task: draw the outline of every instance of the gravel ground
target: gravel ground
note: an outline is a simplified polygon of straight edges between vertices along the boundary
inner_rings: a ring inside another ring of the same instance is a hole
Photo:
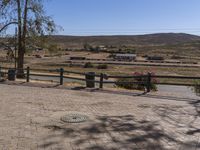
[[[200,130],[199,126],[200,120],[200,99],[197,97],[184,97],[179,93],[153,93],[145,95],[138,93],[130,93],[104,90],[91,92],[83,90],[73,90],[53,88],[36,87],[0,84],[0,149],[3,150],[35,150],[39,149],[46,150],[104,150],[125,149],[123,150],[148,149],[153,150],[157,149],[160,150],[165,149],[174,150],[191,150],[200,149],[199,140]],[[80,123],[65,123],[59,119],[67,114],[79,114],[88,116],[87,121]]]

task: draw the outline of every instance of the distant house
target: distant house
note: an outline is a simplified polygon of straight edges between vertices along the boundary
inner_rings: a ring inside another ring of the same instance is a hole
[[[38,51],[42,51],[44,49],[39,47],[38,47],[34,50]]]
[[[7,51],[10,50],[14,51],[15,49],[15,47],[5,47],[3,50]]]
[[[72,57],[71,55],[70,60],[85,60],[87,58],[85,57],[73,56]]]
[[[115,54],[114,56],[114,60],[123,61],[134,61],[136,59],[137,55],[135,54]]]
[[[164,59],[164,57],[158,56],[149,56],[148,55],[147,60],[152,61],[163,61]]]
[[[106,46],[102,45],[100,45],[99,48],[101,50],[107,50]]]

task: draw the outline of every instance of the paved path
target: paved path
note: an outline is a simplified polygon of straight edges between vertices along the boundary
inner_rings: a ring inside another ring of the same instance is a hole
[[[103,91],[96,92],[76,91],[61,89],[45,88],[21,86],[9,85],[0,84],[0,150],[78,150],[135,150],[139,149],[160,150],[164,149],[175,150],[191,150],[200,149],[199,139],[200,135],[200,99],[192,97],[182,98],[181,95],[157,93],[149,95],[140,95],[134,94],[126,95],[126,93]],[[76,124],[65,123],[59,120],[62,115],[76,113],[87,115],[90,118],[87,122]]]

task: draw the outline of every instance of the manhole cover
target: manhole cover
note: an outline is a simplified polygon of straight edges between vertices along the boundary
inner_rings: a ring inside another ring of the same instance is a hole
[[[62,117],[61,116],[61,121],[68,123],[79,123],[84,122],[88,120],[88,116],[79,114],[69,114],[67,115],[66,115]]]

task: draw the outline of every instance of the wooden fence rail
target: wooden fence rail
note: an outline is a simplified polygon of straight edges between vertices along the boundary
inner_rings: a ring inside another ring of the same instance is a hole
[[[64,79],[68,79],[80,81],[97,83],[99,84],[99,88],[102,89],[105,83],[106,84],[133,84],[142,85],[146,87],[147,92],[150,92],[151,90],[151,84],[172,85],[176,85],[181,86],[179,85],[186,86],[195,86],[195,84],[189,83],[190,84],[182,83],[166,83],[158,82],[160,83],[156,83],[151,79],[172,79],[191,80],[200,80],[200,77],[182,76],[167,76],[155,75],[151,75],[151,73],[145,74],[147,75],[135,76],[116,76],[108,75],[101,73],[102,74],[97,74],[93,73],[93,79],[88,79],[87,77],[88,73],[77,72],[71,71],[67,71],[62,68],[58,69],[35,69],[28,67],[27,68],[21,69],[17,69],[14,71],[22,70],[24,71],[24,75],[26,80],[26,82],[30,82],[31,79],[30,76],[43,77],[57,78],[59,80],[59,84],[62,85],[64,84]],[[2,78],[2,74],[5,74],[9,76],[8,70],[14,68],[10,68],[2,67],[0,65],[0,81]],[[117,81],[119,79],[136,79],[136,81],[135,82]],[[70,74],[78,75],[80,77],[72,77],[67,75]],[[143,79],[139,82],[137,82],[138,77],[139,79]],[[44,73],[46,72],[51,73],[51,74]],[[99,79],[95,79],[96,76]],[[111,80],[108,79],[113,79]]]

